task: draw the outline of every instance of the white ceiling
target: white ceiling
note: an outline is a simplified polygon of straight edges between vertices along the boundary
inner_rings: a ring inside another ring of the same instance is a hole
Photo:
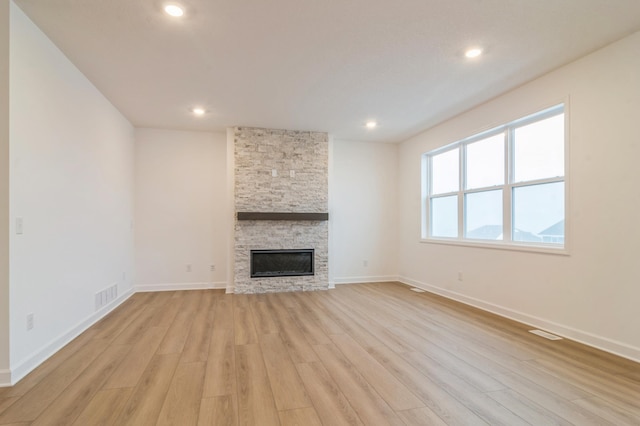
[[[136,127],[219,131],[235,125],[329,132],[339,139],[397,142],[635,31],[640,30],[640,0],[200,0],[177,0],[187,9],[184,18],[176,20],[162,13],[163,0],[15,0],[16,4],[34,21],[95,85]],[[463,52],[469,46],[482,46],[486,54],[475,60],[464,59]],[[209,113],[196,119],[188,110],[195,105],[204,105]],[[368,131],[363,124],[370,118],[379,121],[379,128]]]

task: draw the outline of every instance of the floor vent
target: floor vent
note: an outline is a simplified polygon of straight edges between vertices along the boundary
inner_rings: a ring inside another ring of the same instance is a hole
[[[537,330],[530,330],[529,332],[545,338],[549,340],[562,340],[562,337],[560,337],[544,331],[535,329]]]
[[[419,288],[413,287],[411,288],[410,289],[410,290],[418,293],[422,293],[426,291],[424,290]]]

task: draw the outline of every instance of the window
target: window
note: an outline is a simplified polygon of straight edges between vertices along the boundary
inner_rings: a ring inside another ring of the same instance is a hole
[[[487,243],[506,245],[533,245],[560,248],[565,246],[565,117],[563,104],[554,107],[425,154],[423,158],[423,172],[424,215],[423,238],[436,240]]]

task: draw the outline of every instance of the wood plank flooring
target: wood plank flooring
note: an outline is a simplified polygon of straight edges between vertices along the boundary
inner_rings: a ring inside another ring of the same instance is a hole
[[[217,290],[136,294],[14,386],[0,389],[0,425],[263,425],[562,425],[640,425],[640,364],[566,340],[550,341],[528,333],[529,327],[426,293],[415,293],[397,282],[343,286],[327,292],[229,295]]]

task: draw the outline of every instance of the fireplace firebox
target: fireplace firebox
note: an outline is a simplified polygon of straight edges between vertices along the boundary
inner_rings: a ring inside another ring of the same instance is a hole
[[[301,276],[314,275],[314,249],[305,249],[297,250],[294,249],[290,250],[251,250],[251,256],[250,260],[251,264],[250,273],[251,278],[277,277],[288,276]]]

